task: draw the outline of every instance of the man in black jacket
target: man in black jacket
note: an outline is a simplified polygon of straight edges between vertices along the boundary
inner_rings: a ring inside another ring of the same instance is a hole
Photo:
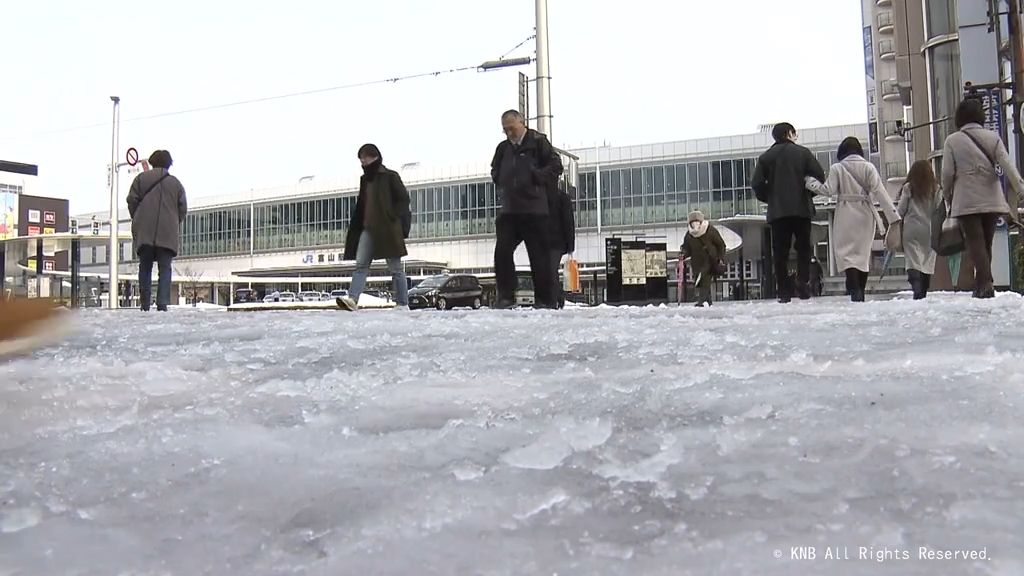
[[[768,204],[767,219],[772,231],[772,248],[779,303],[790,303],[793,294],[787,280],[789,274],[788,265],[790,249],[795,240],[797,255],[797,275],[796,292],[802,300],[810,297],[809,276],[812,250],[811,239],[811,223],[815,210],[812,200],[813,194],[805,188],[805,176],[811,176],[823,182],[824,172],[814,156],[808,149],[795,143],[797,136],[795,128],[790,123],[781,123],[774,126],[772,133],[775,144],[759,157],[751,183],[757,199]]]
[[[548,219],[548,239],[550,258],[552,287],[553,293],[557,301],[558,308],[563,308],[565,302],[564,291],[559,278],[559,272],[562,256],[573,253],[575,248],[575,226],[572,202],[568,194],[557,185],[549,188],[548,199],[549,214]]]
[[[514,253],[520,243],[525,242],[529,257],[535,295],[535,308],[555,308],[556,302],[551,290],[552,286],[549,249],[547,237],[549,187],[556,186],[563,169],[560,158],[545,135],[526,127],[524,118],[517,110],[508,110],[502,116],[502,126],[507,138],[497,146],[491,165],[491,174],[498,191],[501,207],[496,219],[495,271],[498,299],[495,308],[510,308],[514,302],[514,294],[517,282],[514,259]]]

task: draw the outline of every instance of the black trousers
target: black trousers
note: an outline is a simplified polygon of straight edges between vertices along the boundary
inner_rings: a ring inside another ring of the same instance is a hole
[[[552,296],[560,309],[564,306],[565,299],[563,285],[559,276],[561,260],[563,253],[560,249],[551,249],[549,252],[549,263],[551,270],[552,292]]]
[[[797,255],[797,277],[798,285],[806,287],[809,281],[810,261],[812,253],[811,238],[811,220],[806,218],[793,217],[777,219],[771,223],[773,256],[778,296],[792,296],[792,288],[787,281],[789,274],[788,265],[791,246],[795,243]]]
[[[998,214],[988,213],[984,214],[974,214],[960,217],[959,220],[964,237],[966,248],[973,262],[975,270],[974,292],[976,296],[987,291],[992,291],[994,282],[991,269],[992,247]]]
[[[530,214],[500,214],[496,220],[496,239],[494,261],[498,302],[513,302],[517,282],[514,258],[514,253],[520,243],[526,243],[534,288],[535,306],[554,308],[556,303],[552,293],[551,267],[547,236],[547,216]]]

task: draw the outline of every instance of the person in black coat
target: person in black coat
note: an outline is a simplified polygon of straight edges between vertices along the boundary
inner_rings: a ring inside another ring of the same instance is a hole
[[[565,300],[564,291],[559,279],[559,270],[562,256],[573,253],[575,249],[575,226],[572,202],[567,193],[558,186],[552,186],[548,192],[548,206],[549,210],[547,231],[550,257],[552,288],[559,308],[564,307]]]
[[[545,135],[526,127],[524,117],[517,110],[508,110],[501,116],[502,126],[507,138],[497,145],[491,165],[491,175],[498,191],[501,205],[496,221],[495,272],[498,296],[495,308],[512,308],[514,301],[514,294],[517,283],[514,254],[520,243],[526,243],[535,290],[535,308],[554,308],[557,304],[551,291],[552,282],[550,278],[549,249],[547,240],[548,208],[547,194],[549,187],[555,186],[563,170],[560,157]]]
[[[790,123],[781,123],[774,126],[772,133],[775,144],[759,157],[751,182],[751,187],[759,201],[767,204],[767,218],[772,234],[772,247],[779,302],[790,303],[793,293],[786,280],[789,276],[788,265],[790,249],[795,242],[797,254],[797,275],[796,292],[802,300],[810,297],[809,276],[812,250],[811,235],[811,221],[814,216],[813,193],[806,189],[805,179],[808,175],[822,182],[825,175],[815,156],[806,148],[796,144],[797,134],[795,129]]]

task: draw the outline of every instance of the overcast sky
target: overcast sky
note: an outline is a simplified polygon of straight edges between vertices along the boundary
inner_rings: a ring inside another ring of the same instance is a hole
[[[181,110],[479,64],[497,58],[533,33],[535,3],[529,0],[396,0],[350,1],[177,0],[162,4],[103,1],[0,0],[4,22],[4,86],[0,93],[0,158],[40,165],[39,194],[69,198],[73,214],[107,207],[106,168],[110,158],[111,94],[122,97],[121,151],[135,145],[146,157],[155,148],[169,149],[190,197],[219,195],[294,183],[307,174],[322,180],[354,174],[357,147],[366,142],[378,143],[387,164],[457,165],[489,161],[500,134],[500,112],[517,106],[517,68],[485,73],[470,71],[146,120],[136,118]],[[600,142],[622,145],[754,132],[758,124],[786,120],[802,127],[866,122],[860,1],[856,0],[549,0],[553,141],[568,148]],[[509,56],[533,56],[532,40]],[[122,175],[122,197],[130,178]],[[533,78],[533,66],[519,68]]]

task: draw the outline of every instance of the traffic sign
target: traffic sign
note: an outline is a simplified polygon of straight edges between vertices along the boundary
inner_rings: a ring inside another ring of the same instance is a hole
[[[126,158],[127,162],[130,166],[134,166],[138,163],[139,159],[139,155],[137,150],[133,146],[127,150],[126,154]]]

